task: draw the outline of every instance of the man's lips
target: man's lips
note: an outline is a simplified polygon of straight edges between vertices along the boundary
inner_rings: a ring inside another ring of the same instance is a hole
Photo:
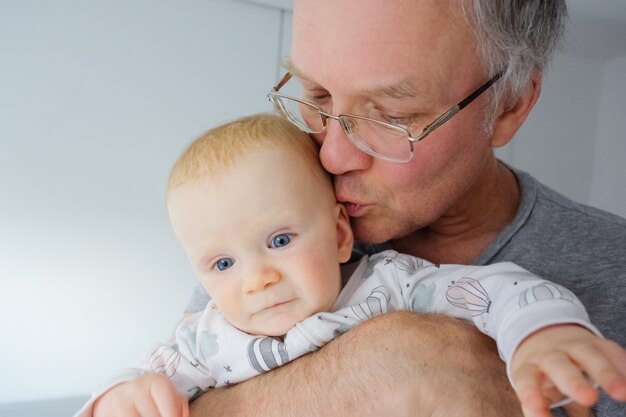
[[[363,215],[364,215],[367,210],[368,205],[346,201],[347,202],[342,202],[345,207],[347,212],[350,217],[359,217]]]

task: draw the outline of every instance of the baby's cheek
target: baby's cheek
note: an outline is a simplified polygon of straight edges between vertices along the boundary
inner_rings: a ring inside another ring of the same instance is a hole
[[[330,311],[335,302],[340,291],[340,278],[333,280],[320,280],[314,283],[314,288],[311,289],[311,293],[315,295],[315,299],[311,300],[315,305],[316,312],[321,311]]]
[[[225,294],[218,294],[213,299],[217,307],[224,317],[229,321],[233,323],[240,322],[242,321],[244,314],[244,309],[240,301],[236,297],[228,296]]]

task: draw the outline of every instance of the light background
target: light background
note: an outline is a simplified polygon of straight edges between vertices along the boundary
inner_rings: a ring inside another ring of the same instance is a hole
[[[271,109],[264,96],[280,75],[279,59],[288,53],[291,14],[289,0],[131,0],[86,1],[0,0],[0,331],[0,409],[11,410],[9,403],[51,400],[85,396],[103,376],[132,362],[151,343],[168,337],[180,316],[195,282],[190,269],[168,226],[162,193],[169,169],[182,148],[201,132],[217,124],[245,114]],[[570,1],[572,19],[567,50],[558,55],[544,82],[543,93],[529,120],[512,143],[498,153],[503,159],[527,171],[569,197],[626,217],[626,4],[622,0]]]

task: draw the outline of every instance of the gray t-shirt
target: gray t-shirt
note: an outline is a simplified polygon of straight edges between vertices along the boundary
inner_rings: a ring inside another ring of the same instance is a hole
[[[503,261],[511,261],[546,279],[564,286],[576,294],[585,306],[592,322],[606,338],[614,340],[622,346],[626,346],[626,220],[606,212],[574,202],[545,186],[526,173],[515,171],[522,190],[521,206],[515,219],[489,246],[474,263],[479,265]],[[626,405],[615,402],[603,394],[594,411],[597,417],[611,417],[626,416]]]
[[[573,291],[585,305],[592,322],[606,337],[626,347],[626,220],[606,212],[574,202],[542,184],[525,172],[514,170],[521,188],[521,203],[516,217],[472,264],[481,265],[504,261],[513,262],[545,279],[555,282]],[[600,401],[594,410],[598,417],[609,417],[626,416],[626,406],[611,400],[603,393]],[[200,311],[210,299],[199,285],[187,307],[187,311]],[[392,247],[388,244],[359,246],[360,250],[369,253],[376,253]]]

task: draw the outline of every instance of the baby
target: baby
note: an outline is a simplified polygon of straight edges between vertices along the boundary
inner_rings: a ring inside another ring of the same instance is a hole
[[[543,379],[552,383],[560,393],[587,406],[597,399],[597,390],[588,378],[597,381],[609,394],[622,401],[626,388],[626,376],[616,365],[626,363],[626,352],[617,344],[600,338],[578,299],[567,289],[546,281],[509,262],[484,266],[440,265],[389,250],[340,267],[352,256],[353,236],[345,208],[335,200],[331,180],[319,163],[317,147],[308,136],[276,115],[254,115],[214,128],[192,143],[173,166],[167,190],[167,205],[171,224],[200,281],[212,299],[205,310],[184,320],[177,328],[174,342],[154,346],[131,368],[123,370],[102,384],[77,416],[113,417],[120,416],[188,416],[188,401],[207,389],[236,383],[272,369],[320,347],[364,320],[391,311],[404,310],[445,314],[473,322],[478,329],[496,340],[501,357],[506,361],[508,374],[528,415],[529,411],[546,412],[551,403],[542,390]],[[562,362],[546,366],[542,359],[547,352],[562,354]],[[579,355],[581,347],[595,353]]]

